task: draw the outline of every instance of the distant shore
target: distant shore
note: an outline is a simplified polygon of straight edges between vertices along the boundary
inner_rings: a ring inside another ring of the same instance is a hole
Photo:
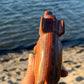
[[[34,51],[30,50],[23,50],[19,52],[15,52],[13,51],[9,53],[3,54],[5,55],[0,56],[0,84],[21,84],[21,82],[24,77],[25,73],[27,69],[28,61],[28,57],[29,53],[31,53]],[[84,84],[84,47],[80,47],[74,46],[76,47],[72,47],[64,48],[63,51],[63,64],[67,70],[68,70],[69,74],[67,77],[63,78],[62,77],[60,81],[66,82],[68,84]]]

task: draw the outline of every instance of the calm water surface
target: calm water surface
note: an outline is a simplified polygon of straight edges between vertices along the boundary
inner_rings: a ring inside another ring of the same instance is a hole
[[[27,47],[27,46],[31,45],[36,42],[39,36],[38,33],[40,20],[41,16],[43,16],[45,10],[47,10],[52,11],[57,18],[60,19],[64,19],[65,23],[66,32],[65,33],[61,39],[63,43],[63,46],[69,46],[80,45],[84,46],[84,0],[0,0],[0,50],[5,50],[23,47]]]

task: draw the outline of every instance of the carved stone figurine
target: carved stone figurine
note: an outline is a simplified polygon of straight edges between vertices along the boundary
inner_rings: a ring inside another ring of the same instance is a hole
[[[58,80],[59,81],[61,73],[62,63],[62,49],[61,42],[59,38],[60,36],[64,34],[65,31],[64,22],[63,20],[57,20],[57,18],[49,11],[45,11],[44,16],[45,17],[41,17],[40,26],[39,32],[40,36],[38,41],[37,42],[36,46],[34,47],[35,59],[35,71],[34,69],[35,77],[35,84],[57,84]]]

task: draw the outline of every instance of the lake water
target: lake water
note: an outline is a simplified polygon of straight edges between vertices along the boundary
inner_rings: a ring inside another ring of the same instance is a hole
[[[43,16],[45,10],[47,10],[52,11],[55,16],[56,14],[57,19],[63,19],[65,21],[65,25],[66,31],[64,35],[63,35],[61,39],[63,44],[63,46],[72,46],[79,45],[84,46],[84,0],[0,0],[0,50],[5,50],[17,48],[24,48],[29,46],[35,43],[37,40],[39,36],[38,33],[40,20],[41,16]]]

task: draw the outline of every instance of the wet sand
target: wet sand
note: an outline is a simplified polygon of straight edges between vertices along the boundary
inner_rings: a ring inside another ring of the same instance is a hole
[[[2,55],[0,58],[0,84],[21,84],[22,80],[24,77],[25,73],[27,69],[28,61],[28,57],[29,53],[32,53],[32,50],[28,51],[29,50],[25,50],[20,53],[12,52],[5,55]],[[84,47],[78,47],[74,46],[76,47],[71,47],[63,49],[63,64],[66,69],[67,69],[69,73],[67,77],[59,79],[61,80],[59,81],[62,81],[66,83],[67,84],[84,84]]]

